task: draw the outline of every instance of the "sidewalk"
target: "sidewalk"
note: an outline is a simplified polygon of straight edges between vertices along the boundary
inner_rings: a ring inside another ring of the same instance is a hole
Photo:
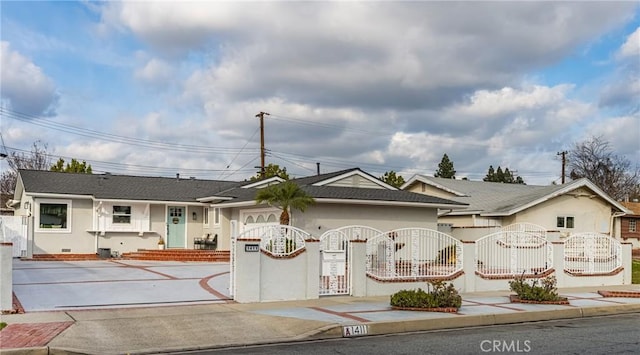
[[[321,339],[342,337],[343,326],[364,324],[369,335],[489,325],[626,313],[640,312],[640,298],[602,297],[597,290],[640,292],[640,285],[625,285],[567,289],[561,289],[560,294],[569,298],[571,305],[542,305],[509,303],[508,292],[499,292],[464,294],[462,306],[457,314],[429,312],[395,311],[390,309],[388,297],[327,297],[316,300],[242,304],[228,303],[91,310],[74,310],[2,315],[2,320],[10,325],[0,332],[0,349],[2,354],[20,354],[77,353],[96,354],[151,353],[165,351],[190,350],[313,339]]]

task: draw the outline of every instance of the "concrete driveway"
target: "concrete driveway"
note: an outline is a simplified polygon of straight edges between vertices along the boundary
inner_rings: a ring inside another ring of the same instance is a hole
[[[174,304],[219,303],[229,301],[229,263],[209,263],[121,260],[58,262],[28,261],[13,260],[13,290],[25,311],[53,311],[57,310],[135,307]]]

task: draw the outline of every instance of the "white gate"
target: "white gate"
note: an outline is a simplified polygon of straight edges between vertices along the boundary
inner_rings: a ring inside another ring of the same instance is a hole
[[[320,238],[320,281],[319,296],[332,295],[347,295],[351,293],[350,256],[350,240],[366,240],[382,232],[368,226],[348,226],[330,230],[324,233]]]
[[[13,257],[25,257],[27,252],[27,217],[17,216],[0,216],[0,241],[13,243]]]

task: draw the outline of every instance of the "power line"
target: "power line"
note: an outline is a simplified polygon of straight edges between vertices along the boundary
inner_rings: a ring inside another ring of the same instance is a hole
[[[234,157],[231,161],[226,167],[227,170],[233,163],[237,158],[244,148],[246,148],[246,147],[257,133],[259,130],[259,128],[257,128],[241,149]],[[224,172],[220,175],[220,179],[222,179]]]
[[[92,169],[96,172],[109,172],[120,171],[127,172],[136,171],[139,173],[153,173],[157,174],[166,173],[166,175],[173,174],[177,172],[184,172],[188,174],[203,174],[207,175],[213,173],[218,174],[220,171],[225,172],[221,169],[202,169],[186,168],[164,167],[133,164],[128,164],[102,161],[90,159],[86,159],[79,157],[72,157],[50,154],[43,154],[50,158],[61,158],[67,160],[75,159],[77,160],[84,161],[92,165]],[[27,153],[31,153],[31,151],[16,148],[8,147],[6,148],[14,152]],[[243,171],[251,171],[251,169],[246,169]],[[98,169],[103,168],[104,170]],[[236,172],[240,170],[239,168]]]
[[[26,123],[46,128],[76,135],[118,143],[156,149],[187,152],[194,153],[228,153],[237,152],[237,154],[255,154],[255,152],[243,152],[245,148],[234,148],[212,147],[196,145],[162,142],[134,137],[130,137],[106,133],[90,129],[80,128],[75,126],[59,123],[40,117],[29,115],[15,111],[0,107],[0,114],[5,117]]]

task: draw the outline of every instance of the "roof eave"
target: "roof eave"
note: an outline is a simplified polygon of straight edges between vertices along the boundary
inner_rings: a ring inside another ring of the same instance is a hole
[[[467,205],[454,205],[442,203],[415,202],[405,201],[372,200],[352,199],[321,198],[315,198],[316,202],[327,203],[348,204],[371,205],[394,206],[400,206],[423,207],[428,208],[451,209],[462,209],[467,207]]]

